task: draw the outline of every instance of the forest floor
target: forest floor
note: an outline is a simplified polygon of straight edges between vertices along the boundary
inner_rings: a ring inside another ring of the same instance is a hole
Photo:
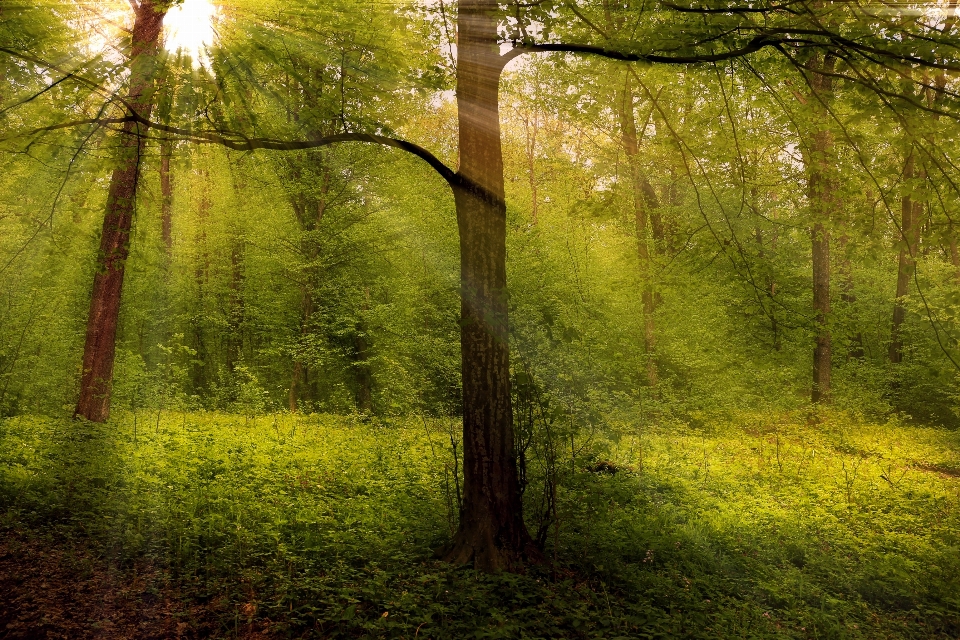
[[[614,425],[606,436],[579,437],[558,461],[557,517],[544,528],[549,564],[520,575],[485,575],[434,561],[431,551],[450,536],[457,494],[449,436],[455,422],[416,418],[380,421],[334,416],[241,416],[206,413],[122,413],[105,426],[26,416],[0,420],[0,638],[326,637],[330,638],[959,638],[960,625],[960,432],[895,423],[867,424],[829,415],[812,425],[803,415],[705,417],[650,426]],[[535,531],[539,525],[540,461],[531,458],[527,521]]]

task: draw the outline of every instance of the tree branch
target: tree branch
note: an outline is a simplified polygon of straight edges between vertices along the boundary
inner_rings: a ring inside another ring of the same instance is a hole
[[[764,34],[754,37],[745,47],[717,54],[685,56],[668,56],[657,54],[644,54],[624,52],[599,46],[589,45],[554,43],[537,44],[533,43],[518,43],[516,47],[500,56],[504,63],[508,62],[514,58],[525,53],[553,52],[579,53],[596,55],[615,60],[629,62],[640,62],[674,64],[691,64],[717,62],[745,56],[768,46],[775,46],[781,44],[784,40]]]

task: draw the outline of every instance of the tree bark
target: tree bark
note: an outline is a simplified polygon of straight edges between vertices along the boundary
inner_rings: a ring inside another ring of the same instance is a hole
[[[829,326],[830,306],[830,228],[831,210],[834,206],[835,188],[833,173],[833,134],[825,128],[814,131],[811,137],[807,161],[808,183],[808,197],[811,209],[812,224],[811,229],[813,285],[813,304],[816,315],[816,332],[813,362],[813,383],[811,397],[813,403],[829,403],[831,399],[831,331]],[[810,100],[814,117],[818,122],[828,117],[822,101],[826,101],[832,89],[832,78],[828,74],[833,71],[835,59],[828,54],[822,58],[816,53],[807,65],[812,93]]]
[[[117,330],[125,264],[129,251],[129,243],[141,158],[144,148],[141,125],[128,121],[123,127],[117,164],[111,177],[87,324],[79,396],[73,416],[101,423],[109,418]],[[153,0],[141,0],[136,12],[130,57],[131,67],[127,104],[147,119],[151,113],[155,61],[166,5],[157,6]]]
[[[458,30],[457,88],[461,182],[454,190],[461,254],[461,346],[463,389],[463,443],[464,489],[459,529],[441,557],[455,563],[473,562],[476,568],[484,571],[519,570],[524,560],[539,561],[541,556],[524,524],[513,431],[509,367],[508,316],[506,293],[506,206],[504,200],[503,164],[500,133],[498,88],[503,65],[497,42],[496,0],[465,0],[459,4]]]
[[[650,212],[658,209],[659,205],[656,193],[639,164],[639,136],[633,108],[634,94],[630,84],[630,75],[628,71],[619,106],[619,116],[621,127],[621,142],[626,155],[630,171],[633,196],[635,225],[640,273],[643,282],[641,296],[644,331],[644,353],[646,364],[646,382],[649,387],[656,388],[658,380],[658,374],[655,356],[656,338],[654,314],[656,303],[651,254],[656,252],[656,245],[651,252],[650,223]]]
[[[898,273],[889,354],[890,363],[901,363],[903,358],[903,348],[901,328],[906,316],[906,309],[904,305],[904,297],[909,293],[910,283],[915,270],[921,219],[923,211],[923,203],[914,199],[911,195],[915,180],[924,178],[923,171],[917,171],[914,151],[912,147],[907,152],[904,171],[905,192],[901,201],[901,237],[898,264]]]

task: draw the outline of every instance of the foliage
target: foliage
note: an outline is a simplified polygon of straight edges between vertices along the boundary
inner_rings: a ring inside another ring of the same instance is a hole
[[[320,637],[606,637],[948,638],[960,632],[957,495],[960,445],[954,432],[897,424],[858,423],[839,413],[824,414],[815,428],[801,414],[700,416],[700,425],[622,422],[613,438],[579,436],[561,460],[558,518],[547,537],[548,564],[521,575],[484,575],[432,561],[430,550],[447,536],[450,478],[443,475],[451,454],[443,420],[359,421],[327,415],[268,415],[249,420],[219,413],[127,412],[109,425],[77,424],[25,415],[0,422],[0,499],[3,527],[61,544],[88,546],[123,572],[146,560],[187,599],[206,603],[218,621],[204,633],[227,636],[247,629]]]

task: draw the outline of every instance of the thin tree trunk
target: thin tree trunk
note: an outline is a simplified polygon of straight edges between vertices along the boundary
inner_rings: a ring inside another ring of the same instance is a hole
[[[296,412],[302,399],[302,391],[304,384],[306,368],[300,358],[294,353],[293,369],[288,397],[288,404],[290,412]],[[313,302],[312,293],[309,285],[304,283],[301,287],[301,322],[300,331],[301,337],[305,337],[310,331],[310,325],[313,309]]]
[[[465,0],[459,4],[458,31],[457,88],[461,185],[454,188],[461,253],[461,346],[463,389],[463,451],[464,493],[459,529],[442,557],[454,563],[473,562],[476,568],[486,571],[518,569],[524,559],[538,561],[542,558],[524,524],[516,457],[511,403],[506,285],[506,216],[498,96],[499,80],[503,67],[497,44],[496,0]]]
[[[831,399],[831,331],[829,326],[830,306],[830,228],[831,210],[834,206],[835,188],[833,174],[833,136],[829,130],[819,129],[812,134],[807,162],[808,178],[808,194],[813,222],[811,228],[813,280],[813,304],[816,315],[816,333],[813,363],[813,382],[811,398],[813,403],[829,403]],[[830,54],[821,58],[817,54],[807,65],[810,75],[810,83],[813,93],[810,102],[817,120],[828,117],[820,100],[827,100],[832,89],[832,78],[827,74],[833,71],[835,60]]]
[[[79,397],[73,416],[103,423],[109,416],[117,331],[125,264],[129,251],[129,244],[141,158],[144,148],[144,138],[140,136],[140,124],[128,122],[123,125],[119,155],[109,188],[86,331]],[[156,6],[153,0],[142,0],[137,8],[132,37],[130,82],[127,103],[144,117],[150,118],[153,100],[154,69],[166,4]]]
[[[954,278],[957,284],[960,285],[960,248],[958,248],[958,242],[956,232],[952,224],[950,225],[949,232],[950,233],[949,242],[950,259],[954,269]]]
[[[852,264],[847,252],[848,237],[844,232],[838,240],[840,255],[840,266],[839,264],[840,278],[841,300],[848,310],[853,308],[856,302]],[[847,353],[847,359],[862,359],[864,355],[862,333],[858,329],[850,337]]]
[[[633,106],[634,95],[630,83],[630,76],[628,72],[619,107],[619,113],[621,128],[621,140],[629,165],[633,190],[634,214],[640,273],[643,282],[641,296],[644,331],[644,354],[646,362],[646,379],[648,387],[655,388],[658,381],[658,374],[655,356],[656,341],[655,322],[654,316],[656,304],[652,265],[649,212],[658,210],[659,204],[656,194],[639,165],[639,139]]]
[[[369,362],[370,354],[370,346],[367,337],[367,329],[365,321],[359,321],[355,329],[355,340],[356,360],[354,364],[356,368],[357,388],[356,404],[358,412],[368,414],[372,412],[372,373]]]
[[[172,215],[173,193],[173,178],[170,167],[172,154],[172,143],[166,140],[161,142],[160,153],[161,158],[160,169],[161,195],[161,228],[164,247],[168,261],[172,254]]]
[[[296,413],[298,410],[298,394],[299,388],[302,382],[303,372],[302,362],[298,359],[294,361],[290,387],[288,397],[288,408],[291,413]]]
[[[234,235],[231,239],[231,267],[229,317],[229,330],[226,340],[226,360],[228,371],[233,372],[237,362],[241,359],[243,348],[243,331],[245,319],[245,308],[243,291],[245,278],[244,265],[245,248],[242,236],[235,230]]]
[[[532,222],[535,227],[538,223],[538,187],[535,169],[536,151],[537,140],[539,131],[539,113],[535,111],[532,118],[527,114],[524,114],[523,122],[526,136],[525,147],[527,156],[528,168],[528,179],[531,190],[532,210]]]
[[[774,301],[777,291],[777,285],[772,273],[767,272],[764,277],[767,293],[771,301],[769,316],[774,350],[779,352],[782,348],[779,326]],[[763,232],[761,228],[756,227],[754,233],[756,241],[758,245],[758,258],[761,262],[766,258],[766,253],[763,242]],[[771,243],[771,250],[775,250],[776,246],[776,232],[774,231]],[[756,188],[752,197],[756,200]]]
[[[923,171],[917,171],[914,151],[912,147],[907,152],[904,171],[905,192],[901,202],[901,247],[899,253],[897,282],[889,354],[889,358],[892,363],[901,363],[903,358],[903,346],[901,330],[906,314],[904,298],[909,292],[910,282],[914,274],[919,240],[919,224],[923,210],[923,203],[913,199],[910,194],[914,186],[914,180],[923,178]]]

